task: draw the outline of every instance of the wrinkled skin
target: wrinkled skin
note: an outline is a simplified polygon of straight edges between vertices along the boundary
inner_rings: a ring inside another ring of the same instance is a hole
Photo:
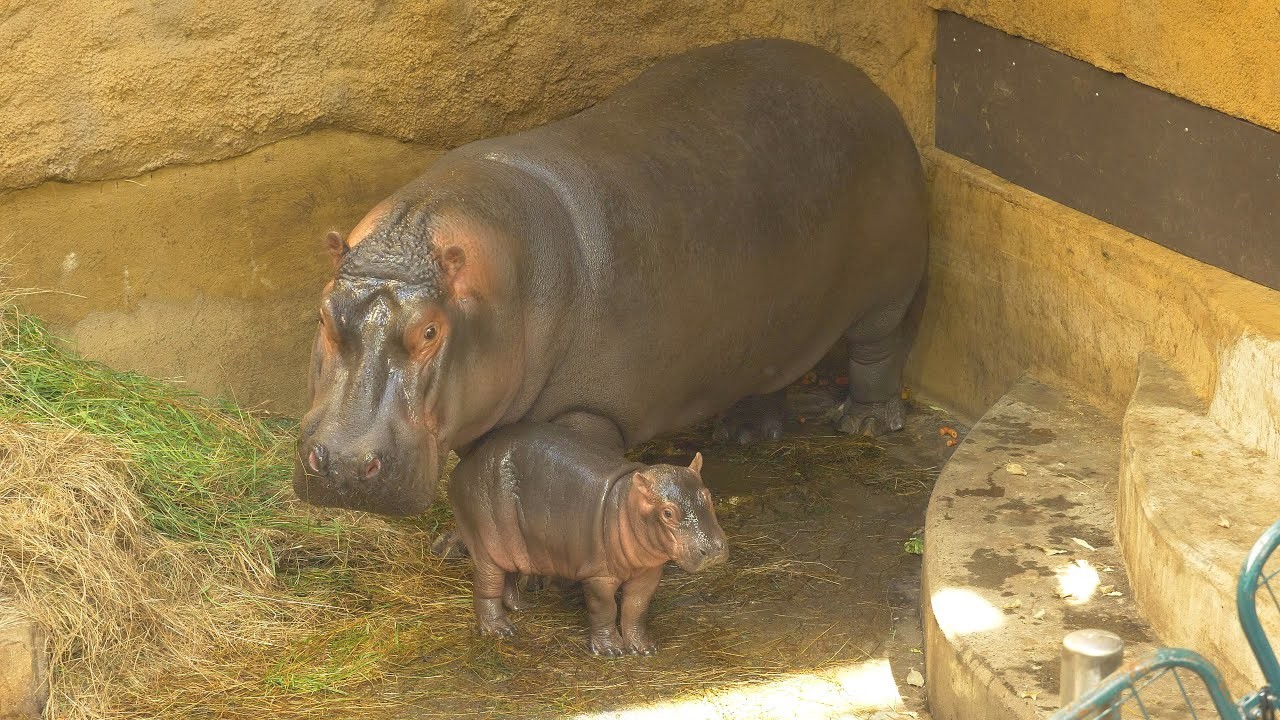
[[[423,511],[431,502],[449,449],[465,457],[472,442],[491,430],[519,421],[558,423],[617,450],[718,415],[718,435],[746,442],[776,434],[787,411],[779,392],[809,369],[842,337],[850,350],[850,397],[840,425],[847,432],[877,434],[902,427],[901,370],[922,307],[927,238],[924,182],[916,150],[896,108],[861,72],[827,52],[788,40],[749,40],[695,50],[659,63],[605,101],[572,117],[515,135],[472,143],[446,154],[420,178],[375,208],[345,237],[331,240],[336,276],[325,292],[312,366],[312,404],[301,425],[294,486],[306,502],[404,515]]]
[[[489,434],[455,469],[450,478],[449,497],[460,532],[470,552],[474,569],[474,606],[481,634],[507,638],[516,632],[505,611],[525,608],[515,585],[518,574],[557,577],[583,582],[590,624],[589,647],[597,655],[654,654],[658,648],[645,622],[648,606],[668,560],[692,574],[725,560],[728,546],[700,474],[703,459],[699,453],[688,468],[665,465],[646,466],[624,461],[613,448],[594,443],[580,434],[554,424],[518,423]],[[621,603],[614,597],[621,589]]]

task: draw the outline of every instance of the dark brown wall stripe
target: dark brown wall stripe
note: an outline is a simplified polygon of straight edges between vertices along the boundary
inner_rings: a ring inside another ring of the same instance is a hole
[[[940,12],[938,30],[936,99],[938,147],[982,166],[1037,193],[1183,253],[1275,289],[1280,289],[1280,133],[1219,113],[949,12]]]

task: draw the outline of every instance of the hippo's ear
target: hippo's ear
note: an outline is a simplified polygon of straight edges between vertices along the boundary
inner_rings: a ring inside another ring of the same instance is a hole
[[[449,245],[440,250],[437,254],[438,261],[454,297],[467,296],[471,284],[468,277],[471,273],[466,252],[460,247],[456,245]]]
[[[632,478],[632,486],[646,502],[657,504],[658,500],[656,490],[652,478],[641,472],[634,472]]]
[[[326,237],[326,247],[327,251],[330,256],[333,267],[336,270],[342,258],[349,249],[349,248],[343,235],[337,231],[330,231]]]
[[[700,475],[703,464],[703,458],[700,452],[697,452],[689,466],[690,469],[696,474]]]

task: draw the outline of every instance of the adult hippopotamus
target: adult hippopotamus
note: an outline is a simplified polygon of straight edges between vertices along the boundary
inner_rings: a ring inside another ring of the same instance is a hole
[[[740,405],[719,419],[722,433],[744,440],[777,434],[785,410],[783,388],[813,367],[842,335],[850,349],[850,392],[842,427],[870,435],[902,427],[901,374],[922,303],[927,243],[926,195],[918,154],[895,106],[862,72],[826,51],[798,42],[754,38],[695,50],[659,62],[608,99],[574,116],[510,136],[474,142],[443,155],[425,174],[374,208],[346,237],[329,236],[336,274],[324,290],[310,374],[311,407],[301,422],[294,488],[309,503],[401,515],[420,513],[433,501],[448,450],[465,455],[469,444],[492,429],[521,420],[560,423],[618,450]]]

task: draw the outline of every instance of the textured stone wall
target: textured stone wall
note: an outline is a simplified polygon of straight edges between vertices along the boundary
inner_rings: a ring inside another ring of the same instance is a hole
[[[88,180],[132,176],[164,165],[220,160],[286,137],[325,127],[355,130],[442,148],[539,124],[589,106],[657,59],[692,47],[745,36],[780,35],[820,44],[858,63],[900,103],[921,140],[931,135],[931,12],[918,0],[854,3],[831,0],[648,0],[641,2],[470,0],[13,0],[0,7],[0,189],[30,186],[49,179]]]
[[[746,36],[782,35],[826,46],[863,68],[896,101],[922,148],[933,144],[933,4],[1267,127],[1280,129],[1280,14],[1265,3],[1101,0],[894,0],[862,4],[828,0],[738,0],[621,2],[480,0],[223,0],[15,0],[0,7],[0,256],[17,257],[18,284],[57,291],[25,301],[87,353],[114,365],[186,379],[198,389],[290,411],[299,408],[314,301],[327,269],[315,247],[328,229],[348,229],[370,206],[423,169],[443,148],[532,126],[591,105],[657,59],[690,47]],[[1121,244],[1131,263],[1063,254],[1081,231],[1112,238],[1061,205],[1008,203],[1020,194],[965,163],[933,160],[933,291],[924,331],[910,368],[912,385],[978,413],[1029,366],[1093,387],[1096,397],[1119,404],[1130,390],[1137,349],[1155,337],[1202,392],[1210,392],[1224,336],[1201,340],[1194,329],[1215,315],[1188,311],[1149,314],[1160,295],[1147,258],[1157,248],[1129,235]]]

